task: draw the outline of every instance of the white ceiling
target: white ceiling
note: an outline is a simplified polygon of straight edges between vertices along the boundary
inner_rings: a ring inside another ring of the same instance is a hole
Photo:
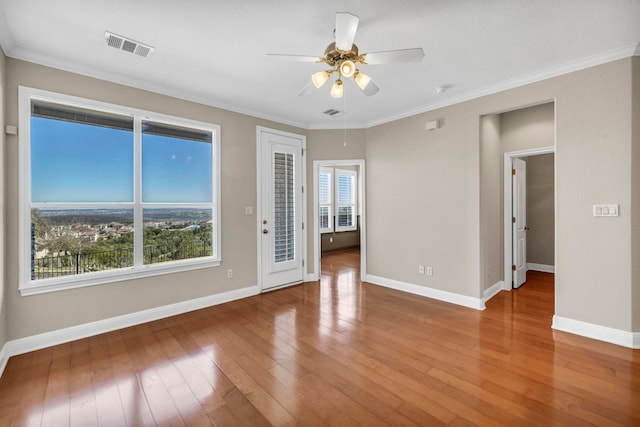
[[[0,44],[8,56],[125,84],[310,129],[319,128],[366,127],[529,82],[640,53],[640,0],[354,0],[348,1],[326,0],[181,0],[0,0]],[[360,66],[361,70],[373,77],[381,92],[366,98],[352,81],[345,82],[345,98],[336,100],[329,96],[330,83],[306,97],[295,96],[309,81],[310,75],[325,68],[322,64],[264,61],[265,53],[321,56],[331,41],[336,12],[350,12],[361,17],[355,41],[362,52],[422,47],[426,55],[422,63]],[[108,47],[103,40],[107,30],[156,48],[147,59]],[[339,117],[329,117],[321,113],[330,108],[347,112]],[[435,86],[450,85],[446,93],[436,93]]]

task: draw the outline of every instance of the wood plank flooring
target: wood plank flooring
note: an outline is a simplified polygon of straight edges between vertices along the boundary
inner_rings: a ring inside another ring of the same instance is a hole
[[[0,382],[0,426],[205,426],[382,425],[403,426],[470,425],[493,426],[553,425],[640,426],[640,352],[551,330],[554,288],[552,274],[529,272],[528,283],[517,291],[500,293],[487,303],[487,309],[482,312],[359,282],[359,252],[351,250],[324,255],[321,281],[285,289],[37,351],[11,358]]]

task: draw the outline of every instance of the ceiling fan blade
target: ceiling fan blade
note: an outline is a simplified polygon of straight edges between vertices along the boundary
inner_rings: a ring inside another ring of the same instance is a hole
[[[315,86],[311,83],[313,82],[310,82],[300,90],[297,94],[297,96],[304,97],[309,95],[315,90]]]
[[[362,91],[367,97],[370,96],[374,95],[379,92],[380,89],[371,81],[367,84],[367,86]]]
[[[364,54],[364,58],[367,64],[375,65],[376,64],[401,63],[412,62],[421,62],[425,55],[422,48],[411,48],[413,49],[408,49],[374,52]]]
[[[286,61],[309,62],[313,62],[315,63],[322,62],[322,58],[315,56],[292,55],[284,54],[265,54],[264,59],[270,61]]]
[[[336,12],[335,37],[335,42],[337,50],[350,51],[353,45],[359,21],[359,17],[355,15],[345,12]]]

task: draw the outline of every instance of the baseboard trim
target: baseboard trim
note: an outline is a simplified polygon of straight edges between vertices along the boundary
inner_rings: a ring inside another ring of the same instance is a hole
[[[540,271],[540,272],[555,273],[555,266],[553,265],[548,265],[533,263],[528,263],[527,266],[527,270]]]
[[[318,274],[312,273],[310,274],[306,274],[304,278],[304,282],[311,282],[318,281],[319,279]]]
[[[364,281],[372,284],[386,287],[426,297],[478,310],[485,310],[484,300],[450,292],[419,285],[399,281],[373,275],[366,275]]]
[[[172,304],[79,325],[9,341],[5,343],[0,353],[0,377],[3,372],[9,358],[13,356],[72,341],[164,318],[240,299],[256,295],[260,293],[258,286],[249,287]]]
[[[504,282],[505,281],[499,281],[493,285],[489,288],[484,290],[483,295],[483,304],[485,303],[496,295],[501,291],[503,290]]]
[[[640,333],[630,332],[594,324],[554,315],[553,319],[552,328],[561,331],[566,332],[601,341],[634,349],[640,348]]]

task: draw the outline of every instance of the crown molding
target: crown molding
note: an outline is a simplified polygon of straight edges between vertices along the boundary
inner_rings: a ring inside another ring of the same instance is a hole
[[[46,55],[39,54],[16,47],[4,21],[4,16],[0,10],[0,44],[6,55],[12,58],[98,79],[208,106],[306,130],[359,129],[365,129],[479,98],[581,70],[633,56],[640,55],[640,42],[628,45],[557,66],[544,69],[499,83],[452,96],[439,102],[427,104],[420,107],[368,122],[344,124],[336,126],[336,123],[324,120],[312,123],[299,122],[228,104],[217,102],[210,98],[182,91],[177,88],[169,88],[136,78],[116,73],[110,73],[88,65],[65,61]]]
[[[598,54],[566,63],[559,66],[551,67],[540,70],[533,73],[475,90],[469,91],[446,99],[440,102],[431,104],[380,120],[368,122],[365,127],[368,128],[391,122],[431,111],[497,93],[578,71],[640,54],[640,43],[628,45]]]
[[[159,85],[134,77],[128,76],[118,73],[111,73],[88,65],[40,54],[19,47],[15,47],[9,51],[5,51],[6,55],[14,59],[20,60],[55,69],[130,87],[208,106],[269,121],[309,130],[309,124],[296,122],[279,117],[269,115],[253,110],[240,108],[233,105],[217,102],[210,98],[186,92],[178,88]]]

